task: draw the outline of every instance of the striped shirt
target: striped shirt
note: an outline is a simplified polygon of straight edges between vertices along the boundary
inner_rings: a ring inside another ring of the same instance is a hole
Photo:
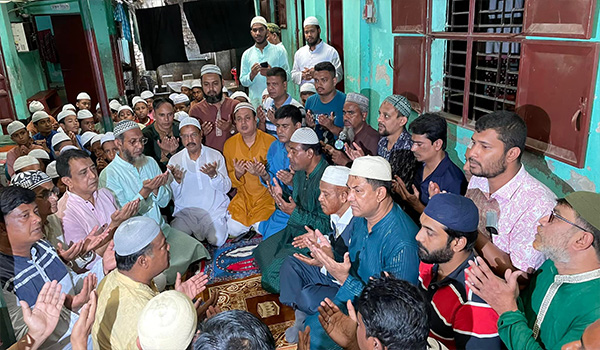
[[[501,341],[498,334],[497,323],[499,316],[485,301],[476,295],[465,284],[465,275],[464,270],[469,267],[468,260],[475,260],[472,253],[460,266],[442,280],[437,281],[438,265],[426,264],[422,262],[419,267],[419,285],[432,305],[430,319],[430,336],[440,341],[450,349],[481,349],[492,350],[501,348]]]

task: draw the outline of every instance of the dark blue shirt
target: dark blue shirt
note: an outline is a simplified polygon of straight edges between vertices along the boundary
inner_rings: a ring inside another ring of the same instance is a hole
[[[424,168],[425,164],[423,162],[416,172],[413,182],[420,192],[420,200],[424,205],[428,205],[429,197],[428,187],[431,180],[439,185],[441,191],[462,195],[466,193],[468,182],[462,170],[451,161],[447,153],[445,151],[445,156],[432,173],[427,178],[423,179]]]
[[[51,141],[53,136],[58,132],[54,130],[53,129],[49,135],[50,136],[45,137],[40,133],[39,132],[36,134],[32,136],[33,140],[45,140],[46,142],[47,147],[50,151],[50,156],[53,161],[55,157],[54,151],[51,145]]]

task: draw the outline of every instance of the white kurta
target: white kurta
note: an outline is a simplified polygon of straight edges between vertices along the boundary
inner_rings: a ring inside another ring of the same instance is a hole
[[[308,45],[303,46],[295,53],[293,66],[291,76],[292,74],[292,79],[296,84],[300,85],[307,82],[313,82],[313,80],[302,80],[302,71],[306,68],[312,68],[317,64],[321,62],[327,61],[332,63],[336,69],[336,77],[338,82],[342,81],[343,77],[343,70],[341,61],[338,53],[335,48],[322,41],[316,45],[315,50],[311,51]]]

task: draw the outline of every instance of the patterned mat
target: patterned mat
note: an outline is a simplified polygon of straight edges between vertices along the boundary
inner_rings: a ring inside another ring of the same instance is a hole
[[[219,293],[218,304],[222,311],[236,309],[248,311],[255,315],[269,327],[275,339],[278,348],[289,349],[296,348],[286,342],[284,334],[286,329],[293,325],[294,321],[294,313],[293,309],[280,303],[277,295],[271,294],[261,288],[260,275],[212,284],[203,293],[204,301],[215,293]]]
[[[217,283],[239,279],[259,274],[260,272],[252,256],[252,251],[262,240],[262,236],[258,235],[250,240],[245,240],[235,243],[229,241],[220,247],[206,246],[213,259],[205,266],[205,271],[209,277],[209,284]]]

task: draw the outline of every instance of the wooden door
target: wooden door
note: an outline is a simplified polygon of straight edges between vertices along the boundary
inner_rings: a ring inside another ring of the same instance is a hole
[[[6,69],[2,49],[0,45],[0,120],[15,120],[15,116],[13,104],[11,95],[10,86],[6,73]]]
[[[343,40],[343,13],[342,0],[327,0],[328,18],[328,43],[336,49],[339,55],[343,66],[344,59]],[[336,85],[337,90],[344,91],[344,79]]]

